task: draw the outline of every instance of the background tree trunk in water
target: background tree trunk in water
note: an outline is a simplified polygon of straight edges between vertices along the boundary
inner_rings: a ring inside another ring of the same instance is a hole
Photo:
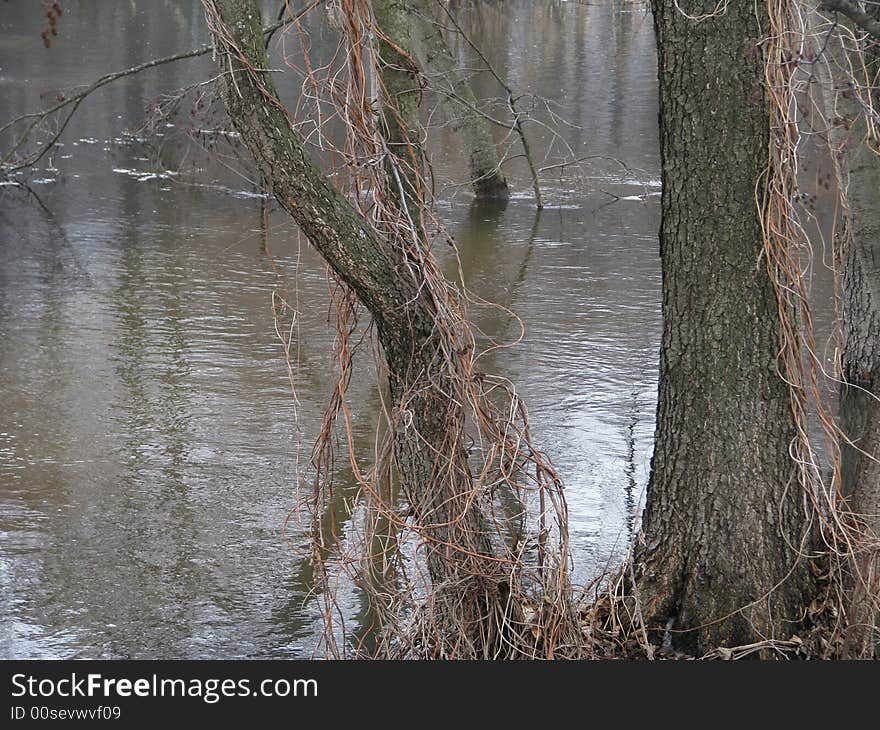
[[[436,594],[434,616],[441,621],[436,638],[444,655],[494,657],[502,648],[500,627],[511,615],[506,565],[494,557],[486,522],[475,497],[466,453],[460,442],[464,432],[463,387],[456,366],[469,355],[469,342],[459,342],[454,331],[445,328],[449,312],[457,307],[449,289],[429,285],[425,278],[436,276],[431,259],[399,238],[379,239],[365,226],[358,214],[309,159],[267,72],[268,62],[260,26],[260,14],[255,0],[203,0],[212,28],[218,56],[226,74],[222,91],[228,112],[274,194],[340,279],[349,285],[373,316],[388,365],[396,432],[395,459],[401,482],[427,544],[427,564]]]
[[[858,515],[875,540],[880,534],[880,375],[880,192],[880,141],[875,124],[870,127],[865,123],[864,110],[848,93],[842,98],[853,126],[846,134],[849,143],[844,146],[849,210],[847,251],[844,276],[843,313],[844,348],[842,362],[844,381],[840,395],[840,426],[845,437],[841,444],[841,468],[842,488],[851,510]],[[876,629],[878,596],[870,594],[880,576],[880,557],[876,553],[876,546],[869,543],[856,556],[858,576],[854,576],[850,601],[846,653],[850,656],[867,658],[877,656],[880,644]],[[880,56],[875,41],[869,41],[853,67],[867,76],[858,82],[873,98],[874,110],[880,98],[876,91],[880,69]],[[880,19],[880,8],[867,7],[866,12],[875,19]]]
[[[434,21],[431,4],[428,0],[410,0],[412,17],[425,75],[430,78],[432,87],[440,94],[448,115],[468,157],[470,175],[474,192],[477,200],[507,200],[509,196],[509,186],[501,168],[501,161],[494,143],[488,121],[479,111],[478,101],[469,82],[462,72],[443,35],[441,25]]]
[[[789,636],[797,630],[808,582],[807,571],[796,555],[804,534],[800,487],[788,447],[794,436],[788,388],[777,374],[775,360],[779,347],[777,303],[764,260],[756,188],[768,164],[769,109],[763,90],[763,60],[758,42],[768,19],[757,19],[753,3],[728,3],[725,12],[695,23],[669,2],[653,0],[658,55],[663,192],[660,241],[663,276],[663,332],[656,440],[643,526],[635,557],[645,620],[650,627],[671,629],[674,646],[698,654],[714,647]],[[690,2],[683,6],[692,15],[711,14],[717,8],[714,2]]]

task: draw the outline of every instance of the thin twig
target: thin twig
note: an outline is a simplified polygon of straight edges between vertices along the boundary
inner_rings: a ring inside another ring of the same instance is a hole
[[[7,176],[34,165],[42,159],[57,141],[81,103],[91,94],[101,88],[122,78],[137,74],[147,70],[178,61],[199,57],[212,52],[214,46],[207,44],[198,48],[145,62],[132,67],[103,75],[84,89],[70,96],[66,96],[54,105],[44,110],[21,115],[5,123],[0,129],[0,134],[14,126],[28,120],[33,120],[5,154],[0,164],[0,174]],[[16,152],[26,144],[32,133],[44,120],[67,107],[72,107],[63,120],[58,130],[38,152],[19,164],[9,165]],[[294,16],[282,19],[264,28],[264,33],[269,37],[280,28],[302,17],[325,0],[315,0]]]

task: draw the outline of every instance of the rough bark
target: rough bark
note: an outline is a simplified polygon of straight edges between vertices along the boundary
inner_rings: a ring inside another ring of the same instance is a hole
[[[880,216],[877,192],[880,187],[880,159],[863,145],[849,165],[852,230],[844,278],[844,326],[843,381],[840,399],[840,426],[844,436],[841,452],[842,489],[851,510],[866,530],[867,540],[857,548],[848,604],[846,654],[851,657],[872,658],[880,655],[880,637],[878,633],[878,596],[873,593],[880,579],[880,556],[875,545],[880,532],[880,389]]]
[[[463,400],[455,370],[455,356],[467,357],[466,349],[438,324],[441,310],[451,306],[448,292],[425,284],[427,255],[413,255],[412,242],[378,238],[310,160],[266,71],[268,63],[260,28],[260,16],[255,0],[202,0],[213,26],[215,46],[225,72],[223,95],[230,116],[278,202],[286,209],[339,279],[349,285],[373,317],[388,366],[396,434],[395,461],[403,488],[425,540],[429,572],[437,595],[434,616],[444,624],[437,627],[441,652],[465,656],[498,651],[498,634],[491,623],[509,612],[507,579],[500,563],[493,559],[490,536],[474,493],[465,450],[456,442],[463,432]]]
[[[769,276],[761,259],[762,237],[755,189],[768,164],[769,107],[762,88],[763,62],[757,42],[762,33],[755,3],[728,3],[726,12],[695,23],[669,2],[653,0],[658,56],[663,191],[660,239],[663,276],[663,330],[656,439],[642,532],[636,548],[637,583],[646,624],[666,634],[676,648],[698,654],[715,647],[741,645],[767,638],[786,638],[797,630],[808,585],[807,572],[796,554],[804,535],[800,490],[788,449],[794,435],[788,388],[777,374],[775,361],[779,348],[777,303]],[[716,2],[691,2],[682,6],[692,15],[712,14]]]
[[[478,201],[505,200],[509,199],[509,186],[501,168],[501,162],[491,134],[488,120],[480,113],[478,101],[468,80],[459,68],[457,60],[450,49],[442,32],[442,26],[433,19],[431,4],[428,0],[410,0],[417,50],[423,61],[423,71],[430,81],[431,86],[440,95],[447,113],[467,155],[473,190]]]
[[[846,222],[847,244],[843,292],[843,318],[844,350],[842,358],[843,380],[840,396],[839,421],[844,437],[841,441],[841,468],[842,490],[852,512],[856,514],[870,537],[858,546],[849,595],[846,654],[851,657],[874,657],[880,654],[880,639],[877,632],[879,598],[871,593],[880,578],[880,557],[876,549],[876,539],[880,534],[880,368],[880,191],[880,136],[875,126],[867,125],[862,108],[848,90],[841,98],[848,118],[832,132],[840,140],[843,136],[844,168],[849,214]],[[874,41],[865,45],[861,57],[853,66],[866,74],[859,84],[862,89],[876,88],[880,71],[880,53]],[[876,25],[880,19],[880,8],[868,8],[869,17]],[[870,91],[876,109],[880,94]]]

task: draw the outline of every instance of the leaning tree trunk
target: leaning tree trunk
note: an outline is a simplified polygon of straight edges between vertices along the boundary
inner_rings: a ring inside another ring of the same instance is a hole
[[[787,387],[776,372],[776,356],[780,349],[776,296],[762,257],[762,237],[756,189],[768,166],[769,107],[763,88],[762,35],[768,19],[756,17],[760,4],[731,1],[721,13],[714,0],[674,3],[669,0],[653,0],[658,56],[662,182],[660,245],[663,275],[663,330],[656,440],[642,530],[635,552],[637,584],[646,625],[667,633],[675,647],[698,655],[713,647],[740,645],[763,639],[788,637],[797,629],[809,578],[797,555],[804,534],[800,489],[788,448],[795,434]],[[698,21],[686,17],[682,10],[693,16],[712,15]]]
[[[396,466],[426,547],[428,568],[435,592],[433,603],[437,646],[424,649],[455,656],[490,656],[502,651],[501,626],[511,615],[508,579],[503,562],[494,557],[488,528],[475,494],[463,442],[465,399],[458,366],[469,354],[469,346],[449,324],[448,312],[457,307],[446,285],[438,286],[433,261],[416,241],[377,237],[345,199],[310,160],[276,92],[271,78],[256,0],[203,0],[218,55],[225,72],[222,93],[229,115],[280,204],[288,212],[341,281],[348,285],[371,313],[387,360],[392,397]]]
[[[509,197],[509,186],[501,168],[501,161],[492,137],[488,119],[480,110],[476,96],[468,80],[459,68],[457,60],[451,51],[444,37],[441,24],[434,20],[430,0],[410,0],[418,48],[423,59],[423,71],[432,87],[441,97],[453,128],[457,132],[467,155],[473,190],[478,201],[506,201]]]

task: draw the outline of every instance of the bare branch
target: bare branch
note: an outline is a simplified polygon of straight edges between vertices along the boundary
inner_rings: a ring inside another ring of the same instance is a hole
[[[828,12],[839,12],[848,18],[858,26],[876,39],[880,40],[880,21],[872,17],[851,0],[823,0],[817,7],[818,10]]]
[[[6,176],[34,165],[46,155],[61,135],[79,106],[89,95],[101,88],[120,79],[166,64],[207,55],[213,50],[213,45],[207,44],[195,49],[148,61],[126,69],[105,74],[84,89],[70,96],[65,96],[55,104],[47,109],[22,115],[11,120],[0,126],[0,134],[17,125],[28,120],[33,120],[12,145],[0,161],[0,175]],[[57,130],[43,147],[36,153],[18,164],[11,164],[13,157],[28,141],[34,130],[49,117],[67,108],[71,107]],[[302,17],[317,6],[323,3],[323,0],[314,1],[293,16],[281,19],[263,29],[263,34],[269,37],[282,27]]]

